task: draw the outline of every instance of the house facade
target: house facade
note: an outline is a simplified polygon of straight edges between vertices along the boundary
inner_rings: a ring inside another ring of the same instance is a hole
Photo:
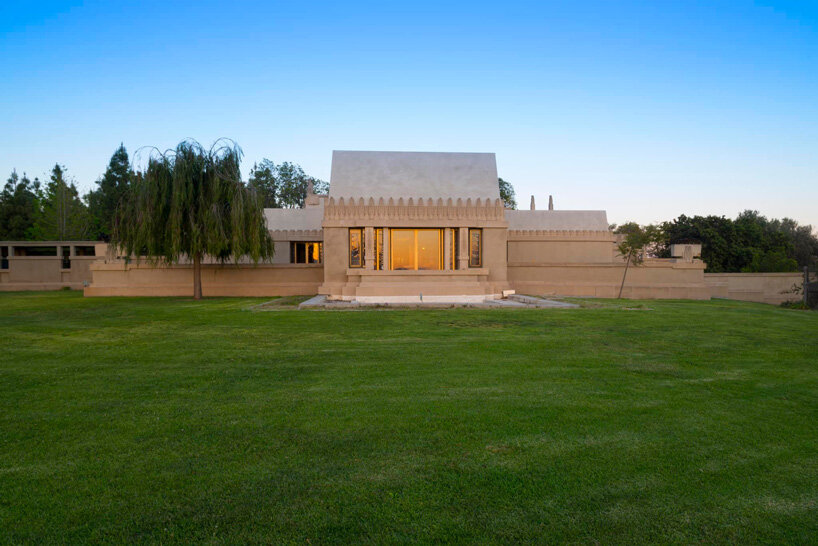
[[[610,231],[605,211],[534,210],[507,210],[500,197],[495,156],[489,153],[448,153],[333,151],[329,195],[309,194],[302,209],[264,209],[267,223],[275,243],[275,257],[270,264],[207,264],[203,271],[204,295],[325,295],[330,299],[379,302],[446,301],[474,302],[501,297],[506,289],[528,294],[614,297],[618,294],[625,263],[616,251],[616,236]],[[189,264],[160,267],[118,260],[109,256],[91,265],[92,281],[85,295],[190,295],[192,273]],[[711,292],[704,279],[704,264],[696,258],[696,247],[688,245],[670,259],[648,261],[629,270],[624,297],[709,299]]]
[[[332,299],[373,301],[478,301],[501,296],[506,289],[529,293],[605,296],[617,295],[623,264],[615,249],[615,235],[610,231],[605,211],[533,210],[507,210],[500,196],[495,156],[489,153],[436,153],[337,151],[333,153],[329,196],[310,195],[303,210],[266,209],[266,217],[276,243],[278,261],[322,263],[324,276],[317,292]],[[636,297],[710,297],[702,276],[704,265],[691,256],[687,259],[654,262],[631,274],[638,282],[628,290]]]

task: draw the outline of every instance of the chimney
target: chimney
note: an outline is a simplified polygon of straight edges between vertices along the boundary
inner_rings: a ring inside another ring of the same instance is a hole
[[[553,198],[552,195],[549,195],[549,199],[548,210],[554,210]]]
[[[535,205],[535,199],[533,195],[531,197],[530,206],[530,210],[536,210]]]

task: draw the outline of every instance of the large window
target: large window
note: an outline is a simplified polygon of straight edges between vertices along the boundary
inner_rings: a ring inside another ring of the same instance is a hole
[[[458,257],[460,248],[459,235],[459,228],[451,228],[451,237],[450,260],[450,269],[454,270],[458,269]]]
[[[469,267],[482,267],[482,229],[474,228],[469,228]]]
[[[442,229],[390,229],[390,240],[391,270],[438,270],[442,269],[443,260]]]
[[[363,228],[351,228],[349,231],[349,268],[362,268],[364,261],[364,251]]]
[[[383,270],[384,268],[383,236],[384,228],[374,228],[375,246],[375,270]]]
[[[322,263],[323,259],[323,246],[322,242],[307,242],[293,241],[290,246],[290,263],[305,264]]]

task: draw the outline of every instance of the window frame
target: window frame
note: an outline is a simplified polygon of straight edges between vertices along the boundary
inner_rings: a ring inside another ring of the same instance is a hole
[[[384,270],[384,262],[386,257],[384,256],[383,247],[384,228],[373,228],[375,233],[373,233],[375,248],[375,262],[374,266],[375,270]]]
[[[458,255],[460,248],[460,243],[459,239],[460,235],[460,228],[450,228],[451,235],[450,262],[450,266],[451,270],[458,270]]]
[[[323,264],[323,241],[290,241],[290,264],[301,264],[310,265]],[[314,262],[311,262],[309,257],[311,253],[311,245],[318,245],[318,261]],[[304,253],[304,261],[298,261],[298,249],[299,245],[303,245]]]
[[[61,269],[66,270],[71,269],[71,246],[63,246],[61,250]]]
[[[482,249],[483,245],[483,228],[469,228],[468,232],[469,254],[468,264],[469,262],[469,268],[481,268],[483,263]],[[478,254],[477,264],[473,263],[472,246],[472,234],[477,234]]]
[[[348,264],[350,269],[359,269],[364,267],[365,261],[365,253],[364,228],[360,227],[355,228],[349,228],[348,235]],[[352,238],[353,233],[358,233],[359,249],[358,257],[359,263],[356,265],[353,264],[353,249]]]

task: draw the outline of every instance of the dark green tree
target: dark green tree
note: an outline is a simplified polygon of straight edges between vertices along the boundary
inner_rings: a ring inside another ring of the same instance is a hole
[[[241,181],[240,169],[241,149],[234,143],[220,139],[208,151],[195,141],[183,141],[172,151],[151,154],[145,172],[134,178],[131,188],[115,216],[112,243],[128,256],[145,256],[153,263],[176,263],[184,256],[193,262],[193,295],[196,300],[202,297],[201,264],[204,257],[212,257],[223,263],[232,258],[235,262],[247,255],[254,263],[272,258],[274,247],[267,228],[259,195]]]
[[[808,267],[814,268],[818,263],[818,236],[814,233],[812,225],[799,225],[797,221],[787,218],[781,220],[780,227],[781,231],[787,234],[792,242],[793,248],[793,252],[792,256],[797,262],[799,268]]]
[[[265,158],[259,164],[254,164],[251,170],[248,185],[251,188],[258,194],[261,199],[263,208],[277,208],[277,202],[278,185],[277,180],[277,167],[275,163]]]
[[[90,220],[86,206],[80,198],[78,191],[73,181],[66,180],[66,168],[56,163],[51,174],[50,180],[46,185],[41,198],[41,210],[31,232],[34,238],[44,240],[81,240],[89,237]]]
[[[313,193],[320,195],[327,195],[329,190],[329,183],[323,180],[308,176],[308,180],[312,182],[313,186]]]
[[[37,178],[33,183],[24,173],[21,179],[15,170],[13,171],[0,194],[0,240],[25,240],[32,236],[32,231],[38,218],[40,206],[38,196],[40,190]]]
[[[498,178],[499,189],[501,198],[504,203],[506,208],[517,209],[516,195],[515,191],[512,185],[508,182],[501,178]]]
[[[114,216],[121,200],[127,192],[133,176],[133,172],[130,166],[128,154],[122,143],[114,153],[111,158],[105,172],[101,178],[97,180],[97,188],[87,194],[87,199],[94,237],[103,240],[109,240],[112,232]]]
[[[254,165],[249,178],[248,185],[253,188],[262,196],[264,207],[271,208],[299,208],[304,206],[310,184],[312,184],[312,191],[317,194],[327,194],[329,183],[307,175],[299,165],[288,162],[277,164],[270,160],[264,159],[259,163]]]
[[[702,259],[707,266],[707,272],[735,272],[740,271],[740,265],[747,257],[742,255],[738,243],[738,238],[733,221],[725,217],[713,216],[699,216],[689,217],[682,215],[671,222],[665,222],[662,226],[665,236],[666,247],[660,257],[670,257],[669,248],[671,244],[696,242],[702,244]]]
[[[662,258],[670,258],[670,244],[702,243],[702,259],[706,264],[708,272],[791,272],[805,266],[814,267],[818,262],[818,238],[810,225],[802,226],[792,219],[770,220],[755,211],[744,211],[735,220],[716,216],[680,216],[671,222],[661,223],[658,241],[651,246],[651,255]]]
[[[306,196],[308,187],[308,177],[299,165],[287,162],[278,165],[279,195],[279,206],[283,208],[299,208],[304,206]]]
[[[702,243],[702,259],[707,265],[707,272],[782,272],[795,271],[799,267],[812,264],[818,255],[818,240],[812,232],[811,226],[800,226],[792,220],[770,220],[755,211],[744,211],[734,220],[725,217],[709,216],[688,217],[683,215],[672,221],[663,224],[665,248],[660,256],[669,257],[669,245],[676,243],[697,242]]]

